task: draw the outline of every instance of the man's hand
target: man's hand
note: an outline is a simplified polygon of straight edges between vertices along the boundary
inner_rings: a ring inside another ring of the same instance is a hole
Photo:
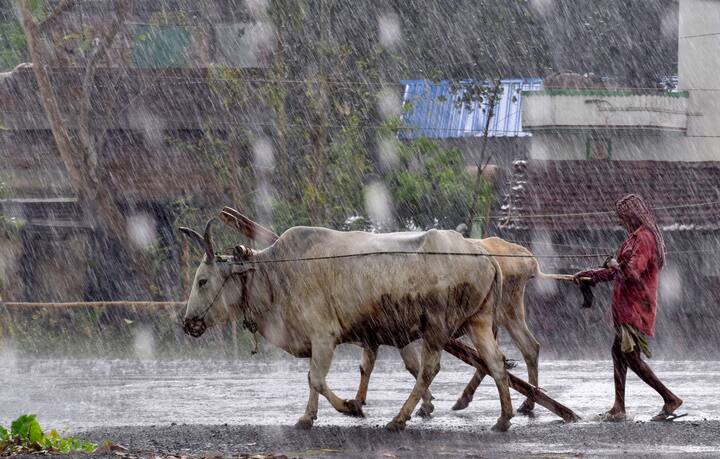
[[[595,282],[593,281],[592,270],[586,270],[575,273],[573,276],[574,283],[581,285],[582,284],[588,284],[594,286]]]
[[[615,258],[611,258],[607,263],[607,268],[611,269],[615,271],[619,271],[620,270],[620,266],[618,262]]]

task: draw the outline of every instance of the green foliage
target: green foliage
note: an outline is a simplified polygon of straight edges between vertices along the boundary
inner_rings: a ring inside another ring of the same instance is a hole
[[[27,47],[24,33],[19,22],[13,21],[0,23],[0,71],[5,71],[10,70],[26,60]]]
[[[398,216],[407,226],[425,228],[437,227],[453,229],[467,218],[470,206],[473,201],[474,179],[467,171],[462,152],[456,148],[444,148],[431,139],[422,138],[409,142],[398,143],[398,154],[400,165],[385,174],[385,179],[395,203]],[[489,198],[490,189],[486,185],[482,194],[481,205]]]
[[[41,428],[34,414],[26,414],[19,417],[11,423],[10,431],[0,425],[0,455],[8,455],[42,453],[60,453],[81,452],[92,453],[97,448],[96,444],[70,436],[63,437],[54,429],[46,434]]]
[[[227,198],[252,217],[271,216],[273,229],[279,233],[294,225],[315,225],[346,229],[368,227],[365,217],[364,186],[382,177],[390,189],[399,220],[411,226],[454,228],[466,219],[473,199],[474,179],[467,173],[461,152],[456,149],[445,149],[426,139],[405,144],[397,141],[397,133],[404,127],[400,117],[384,119],[378,108],[378,97],[383,85],[340,84],[350,73],[354,80],[371,82],[398,81],[387,70],[388,65],[403,67],[401,59],[372,40],[353,40],[343,32],[326,30],[311,19],[327,14],[320,3],[304,0],[287,3],[279,0],[270,0],[266,16],[274,28],[276,43],[265,73],[260,78],[252,70],[215,66],[208,70],[208,87],[226,112],[225,137],[219,138],[210,131],[199,141],[185,142],[185,146],[215,173],[217,182],[225,187]],[[251,142],[260,137],[273,139],[274,170],[255,170]],[[397,143],[401,163],[388,173],[377,167],[378,149],[389,140]],[[469,104],[487,94],[489,88],[479,83],[464,82],[456,87],[467,98],[456,102]],[[258,208],[258,189],[269,190],[270,208]],[[338,16],[349,7],[338,4],[332,7]],[[343,24],[333,23],[329,29],[343,29]],[[407,103],[400,112],[407,112],[413,108]]]
[[[349,125],[338,132],[322,158],[322,162],[312,156],[307,158],[309,177],[305,180],[301,214],[306,212],[311,222],[339,228],[349,217],[363,212],[363,181],[371,169],[366,148],[362,143],[362,132],[359,118],[350,116],[348,120]]]
[[[24,441],[32,443],[39,442],[43,437],[43,433],[41,427],[36,419],[35,415],[22,415],[12,422],[11,427],[11,435]]]

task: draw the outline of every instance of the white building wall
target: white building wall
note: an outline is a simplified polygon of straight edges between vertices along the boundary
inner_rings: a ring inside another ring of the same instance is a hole
[[[689,91],[687,129],[688,149],[697,152],[712,160],[720,160],[720,0],[681,0],[679,19],[679,79],[680,89]]]
[[[678,65],[680,89],[688,92],[687,107],[687,129],[685,133],[678,133],[637,129],[621,130],[603,130],[601,126],[592,126],[596,130],[586,129],[558,129],[535,131],[530,141],[529,155],[534,159],[586,159],[586,142],[589,137],[605,136],[611,140],[613,160],[720,161],[720,0],[681,0],[679,18],[679,61]],[[596,107],[586,103],[588,113],[577,118],[581,121],[597,111]],[[533,97],[526,97],[525,104],[533,104]]]
[[[608,132],[601,134],[611,141],[611,160],[648,160],[671,161],[695,161],[720,160],[720,155],[711,156],[706,149],[698,149],[696,145],[689,143],[686,137],[673,133],[661,133],[637,132],[629,133],[614,133]],[[587,139],[592,136],[599,136],[590,132],[576,131],[557,134],[549,134],[543,133],[532,136],[530,140],[530,157],[534,159],[551,160],[578,160],[587,158]]]

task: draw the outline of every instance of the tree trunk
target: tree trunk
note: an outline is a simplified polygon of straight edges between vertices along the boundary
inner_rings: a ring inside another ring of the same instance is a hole
[[[23,28],[37,83],[41,102],[45,110],[59,155],[68,173],[71,184],[77,193],[84,211],[86,218],[90,218],[97,230],[106,232],[112,238],[118,241],[128,255],[133,266],[143,279],[143,284],[149,277],[141,255],[127,236],[126,219],[120,210],[113,191],[100,179],[98,160],[95,142],[90,132],[90,111],[96,65],[105,54],[125,19],[128,9],[128,2],[118,0],[115,13],[116,17],[107,34],[100,38],[87,61],[83,80],[78,121],[78,135],[73,135],[60,110],[59,105],[54,93],[48,69],[50,62],[47,50],[42,42],[47,23],[37,24],[33,18],[27,0],[17,0]],[[74,1],[70,0],[62,2],[49,16],[54,22],[61,13],[71,7]]]

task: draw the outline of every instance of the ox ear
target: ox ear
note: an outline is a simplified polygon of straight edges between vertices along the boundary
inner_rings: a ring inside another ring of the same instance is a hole
[[[190,228],[184,227],[178,227],[178,230],[184,234],[189,240],[197,244],[201,249],[205,250],[205,242],[202,236],[196,231]]]

